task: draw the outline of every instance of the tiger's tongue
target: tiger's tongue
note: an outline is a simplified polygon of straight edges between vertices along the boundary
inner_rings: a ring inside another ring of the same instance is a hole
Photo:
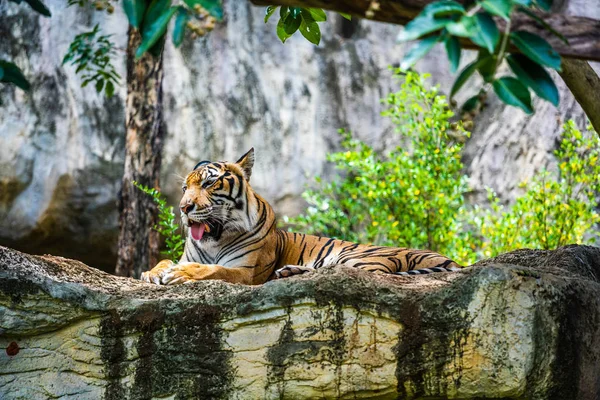
[[[198,240],[198,241],[202,239],[205,229],[206,225],[202,223],[198,223],[194,222],[191,226],[191,233],[194,240]]]

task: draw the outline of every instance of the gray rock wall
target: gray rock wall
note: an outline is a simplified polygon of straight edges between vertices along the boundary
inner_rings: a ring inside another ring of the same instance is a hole
[[[339,17],[329,16],[333,23],[324,24],[323,43],[317,48],[298,36],[282,46],[275,34],[275,22],[263,24],[264,9],[251,7],[246,1],[225,1],[226,21],[207,38],[185,41],[180,50],[168,44],[165,53],[164,107],[167,130],[162,177],[163,189],[174,203],[179,195],[180,178],[200,159],[234,159],[254,145],[258,156],[252,183],[283,214],[294,214],[304,207],[299,195],[315,175],[331,176],[335,172],[325,163],[325,154],[338,148],[337,128],[347,128],[381,148],[394,139],[390,123],[378,115],[383,108],[378,100],[397,87],[386,66],[398,62],[406,48],[395,44],[396,26],[360,21],[350,39],[341,34]],[[65,1],[47,0],[54,17],[45,19],[30,11],[26,5],[0,3],[0,51],[0,57],[7,56],[16,61],[33,83],[29,94],[5,85],[0,86],[0,235],[0,242],[33,253],[48,252],[78,258],[98,267],[110,269],[114,263],[117,229],[116,207],[124,154],[124,85],[112,100],[96,94],[92,87],[82,88],[73,68],[60,64],[74,35],[100,23],[104,31],[113,34],[119,49],[118,71],[124,75],[125,18],[119,8],[113,15],[65,7]],[[475,130],[466,148],[465,159],[476,190],[492,185],[507,199],[514,197],[517,183],[552,161],[551,152],[562,121],[573,117],[583,126],[584,115],[565,88],[561,87],[562,102],[558,111],[545,102],[536,104],[537,114],[530,118],[514,108],[505,108],[494,99],[475,121]],[[448,70],[444,53],[439,51],[419,63],[418,68],[433,74],[433,79],[447,92],[453,79]],[[600,6],[573,1],[570,12],[600,15]],[[468,87],[458,100],[464,100],[469,94]]]

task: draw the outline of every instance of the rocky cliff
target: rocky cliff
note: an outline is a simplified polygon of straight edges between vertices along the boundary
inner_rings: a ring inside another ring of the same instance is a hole
[[[275,21],[266,26],[263,21],[264,10],[243,1],[225,1],[226,22],[205,39],[187,40],[178,51],[168,44],[165,53],[164,107],[167,132],[162,175],[163,188],[174,204],[179,193],[179,178],[200,159],[233,159],[254,145],[258,159],[253,176],[254,187],[275,205],[279,214],[293,214],[303,208],[299,194],[315,175],[330,176],[333,172],[325,161],[325,154],[338,146],[337,128],[348,128],[366,140],[381,147],[393,140],[393,130],[387,120],[380,118],[380,99],[396,87],[387,66],[398,62],[406,48],[394,43],[399,27],[365,21],[346,22],[332,14],[324,28],[322,45],[317,48],[298,36],[282,46],[275,34]],[[68,7],[63,0],[47,0],[53,18],[41,18],[25,6],[7,2],[0,3],[0,57],[8,56],[20,65],[33,84],[29,94],[1,84],[0,88],[0,242],[29,252],[64,254],[106,269],[113,268],[117,230],[117,202],[124,155],[124,85],[112,100],[96,94],[92,87],[83,88],[72,67],[60,65],[73,36],[99,23],[121,49],[117,61],[119,73],[124,74],[125,18],[119,7],[114,15]],[[546,103],[536,102],[537,113],[530,118],[515,108],[506,108],[493,99],[475,121],[475,130],[466,147],[465,158],[476,192],[490,185],[508,199],[514,196],[517,183],[552,161],[551,152],[563,120],[573,117],[583,127],[584,115],[564,86],[560,85],[561,103],[559,110]],[[419,70],[430,72],[446,92],[452,82],[442,50],[418,63]],[[566,12],[600,17],[600,5],[575,0],[565,5]],[[459,100],[470,94],[468,88]]]
[[[521,250],[485,261],[459,272],[407,277],[380,275],[342,267],[323,269],[312,274],[268,282],[261,286],[234,285],[218,281],[205,281],[173,287],[161,287],[126,278],[112,276],[72,260],[48,256],[29,256],[0,246],[0,372],[0,399],[33,399],[50,398],[81,399],[218,398],[236,399],[371,398],[484,398],[594,400],[600,397],[600,342],[600,248],[573,245],[554,251]]]

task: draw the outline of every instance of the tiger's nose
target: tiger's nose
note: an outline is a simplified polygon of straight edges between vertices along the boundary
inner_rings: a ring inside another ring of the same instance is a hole
[[[195,204],[193,203],[189,204],[189,203],[180,206],[181,211],[186,214],[186,215],[194,210],[195,206]]]

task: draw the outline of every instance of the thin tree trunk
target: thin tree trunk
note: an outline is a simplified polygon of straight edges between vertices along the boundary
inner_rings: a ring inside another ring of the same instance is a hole
[[[127,59],[126,139],[125,168],[119,205],[120,217],[120,229],[118,245],[117,275],[137,277],[157,263],[159,248],[159,235],[152,228],[157,222],[158,210],[151,198],[133,186],[133,181],[155,188],[159,188],[159,174],[161,163],[161,153],[163,145],[162,100],[163,62],[162,51],[159,56],[155,57],[147,53],[139,60],[135,60],[135,52],[141,40],[139,32],[130,27],[128,34]]]
[[[570,59],[562,59],[562,71],[560,75],[589,119],[596,132],[600,135],[600,78],[587,61]]]

